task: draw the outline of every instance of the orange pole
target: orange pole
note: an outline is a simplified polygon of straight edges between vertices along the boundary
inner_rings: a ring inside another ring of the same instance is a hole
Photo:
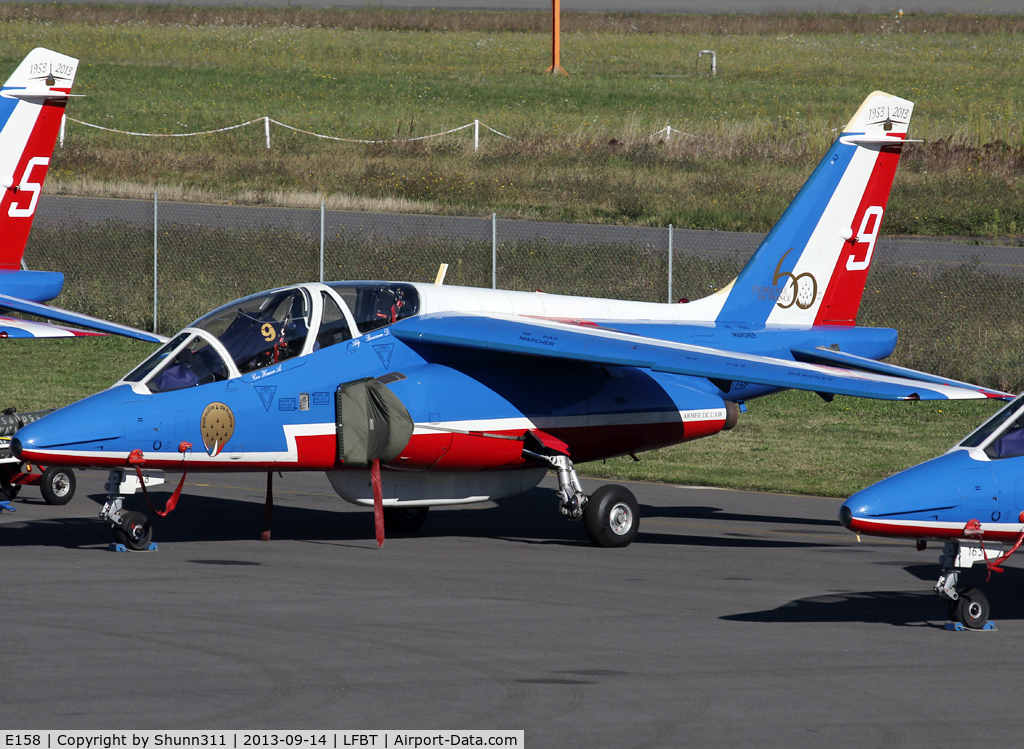
[[[559,74],[568,75],[560,64],[560,0],[552,0],[552,65],[547,69],[546,73],[555,75]]]

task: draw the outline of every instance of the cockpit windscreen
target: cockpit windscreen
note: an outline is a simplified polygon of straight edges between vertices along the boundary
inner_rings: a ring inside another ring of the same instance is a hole
[[[301,353],[309,331],[311,305],[308,292],[302,288],[291,288],[253,296],[219,309],[199,319],[194,325],[214,335],[227,350],[241,373],[251,372],[293,357]]]

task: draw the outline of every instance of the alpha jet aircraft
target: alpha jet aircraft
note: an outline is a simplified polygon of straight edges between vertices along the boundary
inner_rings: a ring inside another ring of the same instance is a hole
[[[1024,395],[1020,395],[946,453],[887,478],[851,496],[840,509],[840,522],[850,530],[860,534],[915,539],[922,551],[930,539],[945,543],[940,559],[941,571],[934,590],[947,605],[951,619],[969,628],[980,629],[987,623],[991,609],[986,595],[976,588],[958,588],[960,572],[977,564],[985,564],[989,573],[1002,571],[1002,564],[1021,547],[1024,537]]]
[[[867,98],[738,277],[720,292],[689,304],[660,304],[401,282],[345,282],[301,284],[257,294],[225,305],[196,321],[109,389],[59,410],[20,430],[11,447],[17,456],[49,465],[103,466],[115,471],[103,515],[130,547],[149,543],[151,527],[145,515],[124,510],[119,490],[128,471],[141,469],[268,472],[268,511],[272,470],[323,470],[342,499],[375,507],[378,541],[383,542],[384,522],[408,529],[418,527],[430,506],[476,502],[520,494],[535,486],[550,468],[557,472],[559,511],[582,521],[593,543],[604,546],[628,546],[638,531],[637,499],[623,487],[607,486],[586,497],[573,464],[704,438],[734,426],[745,401],[787,388],[883,399],[999,398],[1005,394],[877,362],[895,348],[897,331],[853,326],[914,104],[878,91]]]

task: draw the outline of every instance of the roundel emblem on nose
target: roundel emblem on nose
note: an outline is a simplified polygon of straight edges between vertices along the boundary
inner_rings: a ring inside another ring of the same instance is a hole
[[[213,402],[206,406],[203,412],[200,424],[203,443],[209,456],[216,456],[233,434],[235,423],[234,416],[230,408],[225,404],[218,402]]]

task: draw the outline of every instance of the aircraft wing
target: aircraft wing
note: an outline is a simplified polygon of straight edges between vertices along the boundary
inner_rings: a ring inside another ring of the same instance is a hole
[[[0,308],[7,309],[22,313],[34,315],[72,325],[79,325],[107,333],[120,335],[154,343],[163,343],[170,339],[163,336],[97,318],[26,300],[0,293]],[[23,335],[9,335],[9,337],[57,337],[70,334],[60,330],[69,330],[51,326],[54,330],[48,335],[42,332],[45,324],[16,320],[17,325],[11,325],[11,330],[19,330]],[[70,333],[72,335],[84,335],[84,330]],[[12,318],[4,318],[5,325]],[[34,334],[30,331],[39,331]]]
[[[971,385],[929,381],[935,376],[925,374],[926,379],[914,379],[914,370],[903,370],[904,376],[735,352],[639,336],[605,328],[575,325],[528,317],[456,313],[433,313],[403,320],[391,328],[392,334],[407,343],[426,343],[513,354],[572,360],[618,366],[630,366],[708,379],[724,390],[728,390],[729,383],[739,381],[775,387],[886,400],[925,400],[1007,398],[1007,394]]]

